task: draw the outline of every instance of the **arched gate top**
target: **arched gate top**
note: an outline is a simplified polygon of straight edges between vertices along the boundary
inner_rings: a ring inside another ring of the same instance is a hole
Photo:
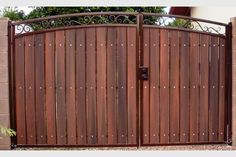
[[[117,26],[115,25],[123,26],[121,25],[128,26],[126,25],[132,26],[136,26],[140,25],[144,27],[158,27],[162,28],[186,30],[187,31],[201,32],[220,35],[225,35],[226,29],[227,24],[219,22],[203,19],[195,18],[184,16],[164,14],[152,13],[125,12],[94,12],[90,13],[79,13],[59,15],[40,18],[26,20],[20,21],[12,22],[12,26],[14,27],[15,33],[16,36],[27,33],[32,32],[36,32],[44,30],[49,30],[59,28],[74,26],[79,26],[112,25]]]

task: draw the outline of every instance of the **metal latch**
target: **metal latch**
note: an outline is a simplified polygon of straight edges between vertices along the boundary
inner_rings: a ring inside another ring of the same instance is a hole
[[[142,80],[148,80],[149,78],[148,72],[148,68],[146,67],[139,67],[139,79]]]

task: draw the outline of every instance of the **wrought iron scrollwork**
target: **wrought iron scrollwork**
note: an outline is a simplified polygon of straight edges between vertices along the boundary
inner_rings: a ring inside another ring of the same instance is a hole
[[[169,16],[164,14],[160,16],[158,13],[158,16],[152,15],[144,15],[144,17],[143,24],[148,25],[155,25],[161,27],[170,27],[181,28],[189,30],[204,32],[224,35],[225,33],[225,26],[216,24],[214,23],[208,22],[204,20],[204,21],[197,20],[189,18],[183,18],[176,16]],[[154,19],[156,20],[153,20]]]
[[[188,30],[195,31],[224,35],[225,33],[226,24],[224,24],[217,22],[200,19],[193,18],[182,16],[171,15],[165,14],[140,13],[136,13],[112,12],[108,13],[108,12],[102,13],[85,13],[75,14],[61,15],[44,18],[22,21],[14,23],[16,35],[19,35],[25,33],[32,32],[40,30],[44,30],[62,27],[82,25],[110,24],[138,24],[137,21],[138,15],[143,16],[143,23],[141,24],[148,25],[154,25],[160,27],[170,27]]]
[[[17,35],[30,32],[41,30],[50,29],[54,28],[71,26],[82,25],[104,24],[136,24],[137,20],[136,18],[137,18],[135,14],[126,14],[128,15],[122,14],[121,15],[117,14],[112,15],[107,14],[103,14],[99,15],[100,14],[97,14],[93,15],[75,16],[69,17],[71,16],[65,17],[51,18],[53,19],[48,18],[40,20],[24,23],[19,24],[15,26],[16,28],[16,33]]]

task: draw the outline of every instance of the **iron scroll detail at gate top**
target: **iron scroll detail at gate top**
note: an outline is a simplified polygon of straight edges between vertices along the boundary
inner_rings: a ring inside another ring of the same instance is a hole
[[[143,13],[143,25],[148,25],[146,26],[152,25],[158,27],[172,28],[184,30],[191,31],[203,32],[212,34],[225,35],[226,29],[227,24],[213,21],[202,19],[176,15],[162,14],[147,13]]]
[[[93,12],[91,13],[82,13],[68,14],[52,16],[41,18],[26,20],[22,21],[12,22],[12,24],[15,28],[15,35],[19,35],[31,32],[34,32],[43,30],[47,30],[66,27],[75,26],[99,25],[104,24],[114,25],[116,24],[121,25],[123,24],[132,25],[140,24],[144,26],[158,27],[162,28],[163,27],[172,29],[176,29],[190,31],[203,32],[213,34],[221,35],[225,35],[226,29],[227,24],[222,23],[203,19],[193,18],[185,16],[172,15],[166,14],[149,13],[127,12]],[[144,16],[142,21],[138,20],[139,16],[138,15]]]
[[[43,30],[51,29],[56,28],[72,26],[94,25],[99,24],[137,24],[137,14],[139,13],[119,12],[101,12],[99,13],[83,13],[69,14],[53,16],[43,18],[39,18],[30,20],[20,21],[14,22],[11,24],[15,26],[15,29],[16,35]]]

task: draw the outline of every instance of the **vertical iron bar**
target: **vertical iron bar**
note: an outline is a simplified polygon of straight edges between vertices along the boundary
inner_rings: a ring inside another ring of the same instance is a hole
[[[138,78],[139,72],[139,67],[143,65],[143,43],[143,14],[141,13],[139,13],[137,17],[137,27],[138,27],[137,31],[137,35],[138,41],[137,39],[138,47],[137,52],[138,50],[137,59],[137,76]],[[138,134],[137,134],[139,138],[138,141],[138,146],[140,147],[142,145],[143,141],[142,137],[143,131],[143,124],[142,119],[143,115],[142,111],[143,107],[142,101],[143,103],[143,90],[142,92],[143,81],[137,78],[137,82],[138,84],[137,88],[138,90],[137,94],[138,98],[138,111],[139,109],[138,115],[139,126],[137,130],[138,130]]]
[[[226,132],[225,139],[226,137],[226,143],[230,144],[231,142],[231,138],[232,130],[231,132],[232,120],[232,104],[231,106],[232,100],[232,95],[231,97],[232,91],[232,50],[231,46],[232,38],[231,34],[232,32],[232,23],[229,23],[226,27],[226,45],[225,49],[226,57],[226,70],[225,79],[227,84],[226,85],[226,101],[225,99],[226,107],[226,124],[225,128]]]
[[[16,118],[15,113],[16,115],[15,98],[15,93],[14,86],[15,88],[14,81],[15,83],[14,78],[14,42],[15,26],[13,26],[11,21],[9,21],[8,24],[8,72],[9,90],[9,94],[10,118],[10,127],[14,130],[16,131]],[[14,135],[12,138],[11,136],[11,147],[15,147],[17,143],[17,139]]]

